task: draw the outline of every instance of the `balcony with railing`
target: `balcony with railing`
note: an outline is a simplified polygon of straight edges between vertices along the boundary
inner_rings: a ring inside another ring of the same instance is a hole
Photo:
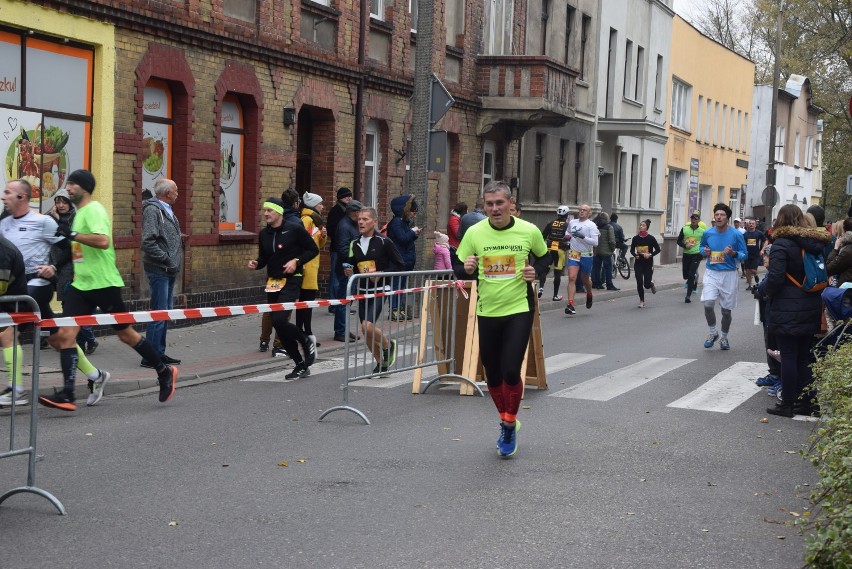
[[[578,72],[546,56],[536,55],[478,55],[477,60],[477,89],[483,107],[479,127],[479,134],[485,134],[500,122],[509,123],[519,127],[562,126],[575,115],[575,89]]]

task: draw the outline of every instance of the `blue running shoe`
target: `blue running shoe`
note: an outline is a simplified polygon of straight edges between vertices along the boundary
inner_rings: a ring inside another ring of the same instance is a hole
[[[520,429],[521,425],[520,421],[516,420],[514,427],[507,427],[501,421],[500,425],[501,429],[501,434],[498,440],[498,455],[502,458],[509,458],[513,456],[517,453],[517,434]]]
[[[707,338],[703,344],[705,348],[712,348],[714,344],[719,337],[719,333],[710,333],[707,337]]]
[[[779,392],[780,394],[781,388],[781,382],[779,378],[776,383],[768,387],[767,394],[771,397],[776,397]]]
[[[765,376],[758,378],[755,382],[757,386],[762,387],[767,387],[773,385],[780,380],[773,375],[769,374]]]
[[[727,338],[722,338],[720,341],[720,349],[723,350],[729,350],[730,346],[729,342]]]

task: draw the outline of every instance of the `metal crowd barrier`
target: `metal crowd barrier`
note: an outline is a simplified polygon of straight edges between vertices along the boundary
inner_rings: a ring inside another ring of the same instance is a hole
[[[346,345],[344,351],[343,404],[326,410],[320,417],[320,421],[334,411],[343,410],[355,413],[369,426],[370,422],[365,413],[349,405],[349,384],[371,378],[386,377],[408,371],[438,366],[438,375],[429,381],[422,391],[426,391],[431,385],[449,380],[454,384],[465,381],[483,396],[481,389],[470,379],[456,373],[455,353],[458,291],[455,286],[456,278],[451,270],[356,274],[350,277],[347,286],[347,298],[357,295],[368,297],[351,304],[340,308],[348,311],[345,328]],[[386,369],[378,364],[374,355],[375,347],[383,338],[396,343],[396,361]],[[365,333],[361,324],[362,316],[374,322],[374,328],[378,333]],[[357,339],[350,342],[350,334]]]
[[[35,465],[43,458],[36,453],[38,415],[37,411],[40,356],[41,327],[35,322],[32,338],[33,345],[30,410],[29,425],[29,437],[28,446],[16,448],[16,435],[15,431],[16,407],[13,396],[11,405],[9,439],[9,450],[5,452],[0,452],[0,459],[28,455],[28,465],[27,482],[25,486],[21,486],[8,491],[0,496],[0,504],[13,495],[20,493],[32,493],[46,498],[63,516],[66,512],[64,506],[57,498],[50,493],[35,486]],[[20,312],[32,312],[40,316],[39,308],[34,299],[28,296],[2,296],[3,304],[26,304],[26,309]],[[19,342],[19,330],[17,325],[12,325],[13,332],[14,346]],[[13,350],[13,370],[17,365],[17,350]]]

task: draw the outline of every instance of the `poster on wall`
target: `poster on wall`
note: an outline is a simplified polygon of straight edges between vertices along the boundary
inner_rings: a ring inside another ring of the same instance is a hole
[[[5,162],[0,182],[4,185],[9,181],[20,178],[28,181],[32,187],[31,207],[46,212],[53,206],[53,195],[64,186],[68,173],[76,169],[86,167],[89,135],[89,125],[85,122],[44,117],[39,113],[2,108],[0,113],[0,154]]]
[[[171,131],[171,106],[170,93],[165,86],[155,82],[145,86],[143,108],[144,113],[142,151],[142,193],[149,192],[154,195],[154,183],[161,178],[170,178],[170,153]],[[148,120],[153,118],[162,120]]]
[[[170,125],[145,121],[143,125],[143,138],[142,147],[143,151],[142,172],[142,186],[143,192],[147,190],[154,195],[154,184],[158,179],[169,176],[169,143]]]
[[[221,189],[220,196],[220,228],[238,230],[242,229],[240,208],[242,183],[241,167],[242,157],[242,135],[233,133],[221,132],[221,168],[220,185]]]
[[[699,208],[699,158],[691,158],[690,161],[689,184],[689,213]]]
[[[220,179],[219,210],[219,228],[226,230],[242,230],[242,201],[243,179],[242,172],[244,137],[242,129],[242,115],[239,103],[235,100],[229,98],[223,101],[222,110],[222,116]]]

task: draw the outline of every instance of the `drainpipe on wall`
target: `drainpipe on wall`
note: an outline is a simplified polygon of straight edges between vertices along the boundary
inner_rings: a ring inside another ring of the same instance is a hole
[[[363,121],[364,90],[365,84],[364,68],[366,57],[366,42],[370,19],[369,2],[362,0],[360,8],[360,23],[358,53],[358,64],[361,71],[357,86],[355,116],[353,169],[354,175],[352,188],[354,199],[363,201],[361,189],[361,176]]]

